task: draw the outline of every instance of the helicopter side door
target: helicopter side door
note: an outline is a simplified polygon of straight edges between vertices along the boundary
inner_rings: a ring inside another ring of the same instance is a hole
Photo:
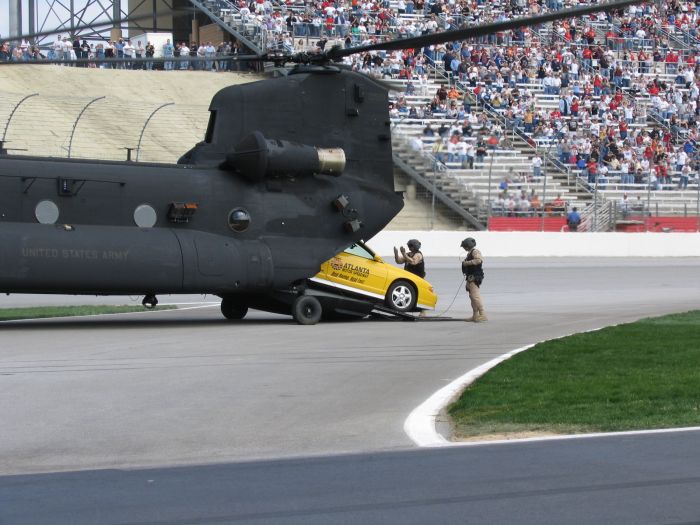
[[[232,293],[249,291],[269,287],[273,276],[273,268],[269,250],[263,243],[256,241],[232,239],[226,236],[211,234],[199,231],[178,230],[174,232],[182,246],[184,274],[183,288],[187,291],[206,291],[210,293]]]

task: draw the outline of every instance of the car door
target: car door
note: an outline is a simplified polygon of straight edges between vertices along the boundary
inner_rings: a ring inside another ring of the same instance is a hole
[[[360,244],[354,244],[343,252],[329,261],[326,270],[326,277],[329,281],[339,284],[345,289],[350,291],[355,290],[362,295],[367,295],[377,298],[384,298],[388,270],[385,263],[375,260],[374,254]]]

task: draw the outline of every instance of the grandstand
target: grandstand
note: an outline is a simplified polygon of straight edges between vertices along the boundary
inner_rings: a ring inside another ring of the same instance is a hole
[[[368,54],[345,59],[350,66],[392,84],[392,133],[397,173],[397,188],[407,190],[407,208],[393,226],[404,228],[566,229],[565,213],[576,205],[582,211],[584,231],[656,229],[696,230],[700,206],[697,148],[700,86],[696,61],[698,14],[695,4],[679,3],[632,7],[623,14],[604,14],[412,51]],[[227,0],[199,0],[192,2],[215,23],[259,49],[277,48],[289,52],[325,45],[351,46],[373,39],[396,38],[561,8],[561,0],[549,0],[545,6],[518,0],[510,2],[424,2],[413,0],[395,0],[380,2],[234,2]],[[536,155],[542,166],[535,170]]]

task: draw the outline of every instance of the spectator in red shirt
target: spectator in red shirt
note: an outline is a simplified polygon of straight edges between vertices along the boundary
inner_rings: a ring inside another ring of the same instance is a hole
[[[625,119],[621,119],[619,125],[619,129],[620,137],[623,141],[627,138],[628,132],[628,125]]]
[[[597,176],[598,168],[597,161],[590,159],[587,164],[588,182],[591,184],[595,183]]]
[[[678,54],[674,51],[670,50],[666,57],[666,65],[667,73],[674,74],[676,73],[679,58]]]

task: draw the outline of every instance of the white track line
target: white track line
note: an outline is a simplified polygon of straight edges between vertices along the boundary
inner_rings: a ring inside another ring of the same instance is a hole
[[[163,306],[166,305],[173,305],[177,306],[182,305],[219,305],[221,301],[199,301],[195,302],[159,302],[159,305]]]
[[[210,303],[202,304],[197,306],[179,307],[174,309],[162,310],[160,311],[164,312],[169,311],[167,312],[173,311],[173,312],[189,310],[207,308],[217,307],[221,304],[218,302],[216,303]]]
[[[424,447],[452,446],[460,443],[447,441],[436,429],[436,420],[441,411],[469,385],[491,368],[511,357],[534,346],[532,344],[514,350],[489,361],[478,367],[471,370],[439,390],[411,412],[404,424],[404,430],[408,436],[417,446]]]
[[[536,344],[532,344],[513,350],[471,370],[436,392],[410,413],[404,424],[404,431],[413,442],[420,447],[435,447],[474,446],[498,444],[531,442],[589,438],[611,436],[626,436],[677,432],[700,431],[700,427],[688,427],[631,431],[566,435],[544,436],[527,438],[462,442],[456,441],[450,441],[437,431],[437,419],[443,409],[456,399],[465,388],[493,367],[519,353],[532,348]]]

